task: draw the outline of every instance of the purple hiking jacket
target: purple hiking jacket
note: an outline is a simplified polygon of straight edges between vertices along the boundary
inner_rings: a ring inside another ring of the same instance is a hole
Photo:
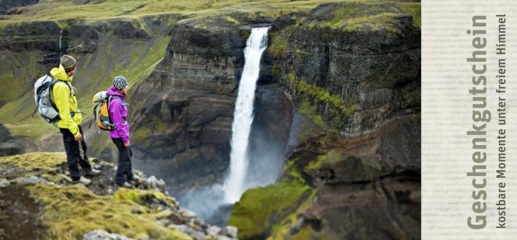
[[[110,118],[116,129],[110,132],[110,138],[121,138],[125,144],[129,142],[129,125],[127,122],[127,115],[128,113],[127,108],[123,101],[125,97],[117,91],[115,87],[111,86],[107,91],[107,95],[118,96],[118,97],[112,97],[110,102],[109,109]]]

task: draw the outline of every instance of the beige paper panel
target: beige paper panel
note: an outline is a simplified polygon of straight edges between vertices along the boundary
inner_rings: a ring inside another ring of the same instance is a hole
[[[424,0],[422,4],[422,193],[422,239],[517,239],[517,45],[517,6],[515,1],[506,0],[492,1]],[[505,30],[505,54],[496,54],[499,43],[499,14],[506,14]],[[500,189],[505,191],[505,229],[498,229],[500,213],[497,206]],[[499,167],[499,145],[506,147],[504,164],[506,178],[496,178]],[[490,111],[491,119],[483,129],[483,121],[476,122],[472,111]],[[476,224],[475,217],[486,218],[486,225],[480,229],[474,229],[468,226],[468,217],[472,217],[473,225],[481,225],[482,221]],[[505,59],[505,77],[498,77],[499,59]],[[468,176],[475,166],[487,166],[476,170],[480,175],[484,172],[487,176]],[[473,58],[473,51],[486,51],[486,55],[476,54],[477,62],[468,62],[467,58]],[[506,103],[504,115],[498,109],[499,101]],[[499,142],[499,129],[505,129],[504,141]],[[486,16],[486,20],[477,17],[478,26],[473,26],[474,16]],[[505,88],[505,93],[496,93],[500,85]],[[467,131],[473,131],[481,135],[468,135]],[[474,95],[468,92],[473,88],[478,92]],[[507,120],[505,125],[498,124],[501,119]],[[498,186],[500,182],[507,184],[503,189]],[[476,145],[479,149],[474,148],[472,139],[476,139]],[[504,84],[498,84],[501,79],[507,80]],[[487,46],[482,47],[484,37]],[[484,86],[482,76],[487,78]],[[473,124],[477,127],[478,131],[473,130]],[[474,199],[473,193],[480,198]],[[483,65],[487,66],[483,74]],[[483,162],[483,153],[487,154]],[[483,135],[479,129],[486,131]],[[486,93],[481,92],[486,88]]]

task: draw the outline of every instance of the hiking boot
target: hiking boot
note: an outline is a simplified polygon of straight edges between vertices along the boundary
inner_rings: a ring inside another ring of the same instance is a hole
[[[119,187],[128,188],[132,188],[132,185],[130,183],[126,182],[125,182],[121,184],[116,183],[118,184],[115,184]]]
[[[86,178],[82,176],[81,175],[80,179],[76,180],[73,181],[73,185],[74,184],[80,183],[84,185],[89,185],[91,182],[91,180]]]
[[[99,175],[101,172],[100,170],[97,170],[93,168],[88,172],[85,174],[91,176]]]

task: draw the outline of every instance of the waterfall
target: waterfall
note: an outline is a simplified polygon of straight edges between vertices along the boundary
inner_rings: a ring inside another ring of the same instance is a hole
[[[62,53],[62,34],[63,30],[60,30],[59,43],[59,59],[61,59]]]
[[[253,119],[253,108],[256,85],[257,80],[259,75],[261,55],[267,46],[267,35],[268,27],[263,28],[256,28],[252,29],[251,34],[248,38],[244,52],[245,58],[245,63],[239,86],[238,94],[235,106],[234,115],[232,126],[231,152],[230,157],[230,169],[223,186],[225,202],[234,203],[239,200],[241,195],[244,191],[243,186],[246,175],[248,164],[247,151],[251,126]]]
[[[233,204],[239,200],[243,192],[248,188],[271,183],[278,174],[277,173],[275,164],[268,164],[267,168],[259,164],[259,169],[255,169],[262,178],[257,178],[248,171],[248,165],[254,163],[257,156],[251,156],[248,160],[248,146],[253,118],[253,110],[256,86],[259,75],[261,55],[267,46],[267,32],[269,28],[253,28],[247,42],[244,51],[245,61],[243,71],[239,85],[238,93],[235,105],[234,116],[232,127],[232,132],[230,162],[230,166],[223,184],[216,183],[210,186],[199,189],[194,189],[184,194],[177,199],[188,209],[193,211],[212,225],[224,226],[228,220]],[[275,156],[275,146],[271,150],[272,155],[265,154],[269,159],[282,164],[283,151],[279,156]],[[261,161],[261,163],[266,163],[269,161]]]

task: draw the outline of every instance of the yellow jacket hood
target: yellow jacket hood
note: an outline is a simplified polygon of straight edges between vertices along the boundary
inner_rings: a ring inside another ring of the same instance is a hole
[[[60,64],[58,68],[53,68],[50,72],[51,75],[56,79],[66,81],[71,83],[73,78],[73,75],[72,77],[68,77],[63,66],[61,65]]]

